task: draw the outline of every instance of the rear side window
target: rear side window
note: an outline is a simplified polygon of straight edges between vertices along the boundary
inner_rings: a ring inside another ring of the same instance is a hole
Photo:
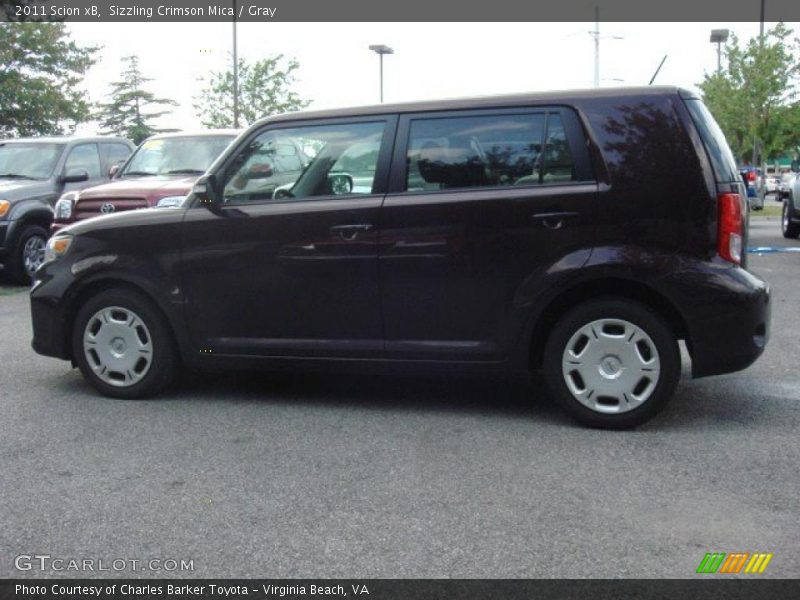
[[[407,169],[406,190],[412,192],[451,189],[543,184],[576,181],[575,170],[566,132],[559,113],[538,112],[526,114],[488,115],[418,119],[411,120],[407,152]]]
[[[698,99],[687,99],[686,104],[696,126],[710,159],[717,183],[736,182],[740,180],[734,158],[722,131],[706,106]]]

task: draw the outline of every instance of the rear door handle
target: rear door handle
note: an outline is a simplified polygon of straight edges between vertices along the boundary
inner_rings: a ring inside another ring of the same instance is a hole
[[[331,227],[330,232],[331,234],[339,237],[344,240],[350,241],[355,240],[359,233],[370,231],[374,226],[371,224],[349,224],[347,225],[340,225]]]
[[[568,211],[552,211],[548,212],[536,213],[531,216],[532,223],[540,224],[549,229],[560,229],[563,225],[565,220],[578,217],[580,213]]]

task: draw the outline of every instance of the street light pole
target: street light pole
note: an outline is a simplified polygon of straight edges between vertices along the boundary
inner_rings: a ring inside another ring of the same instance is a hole
[[[236,0],[233,0],[233,41],[232,39],[233,49],[232,53],[233,57],[233,125],[235,129],[239,129],[239,88],[238,65],[237,21],[237,4]]]
[[[393,49],[388,46],[384,45],[370,45],[369,49],[379,55],[380,93],[380,101],[382,104],[384,100],[383,79],[383,58],[385,54],[392,54],[394,53]]]
[[[711,31],[710,42],[717,44],[717,74],[719,75],[721,72],[721,45],[727,41],[729,34],[729,29],[715,29]]]
[[[595,30],[593,31],[594,43],[594,87],[599,87],[600,82],[599,67],[600,38],[599,23],[599,6],[595,6]]]
[[[379,82],[380,90],[380,103],[384,103],[383,90],[383,54],[379,54],[379,70],[380,74],[379,76],[380,84]]]

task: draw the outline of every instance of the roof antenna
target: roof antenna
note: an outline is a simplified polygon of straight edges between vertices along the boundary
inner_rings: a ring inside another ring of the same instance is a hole
[[[652,77],[648,85],[652,85],[662,67],[668,56],[669,55],[665,55],[659,65]]]

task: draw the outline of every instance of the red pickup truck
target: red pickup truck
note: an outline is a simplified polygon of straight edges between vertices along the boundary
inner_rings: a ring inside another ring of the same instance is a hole
[[[55,206],[51,234],[68,225],[88,218],[121,211],[159,206],[173,206],[179,204],[190,191],[195,181],[227,147],[238,134],[238,130],[208,130],[200,132],[184,132],[154,135],[143,142],[124,164],[111,167],[111,182],[82,190],[67,192],[61,196]]]

